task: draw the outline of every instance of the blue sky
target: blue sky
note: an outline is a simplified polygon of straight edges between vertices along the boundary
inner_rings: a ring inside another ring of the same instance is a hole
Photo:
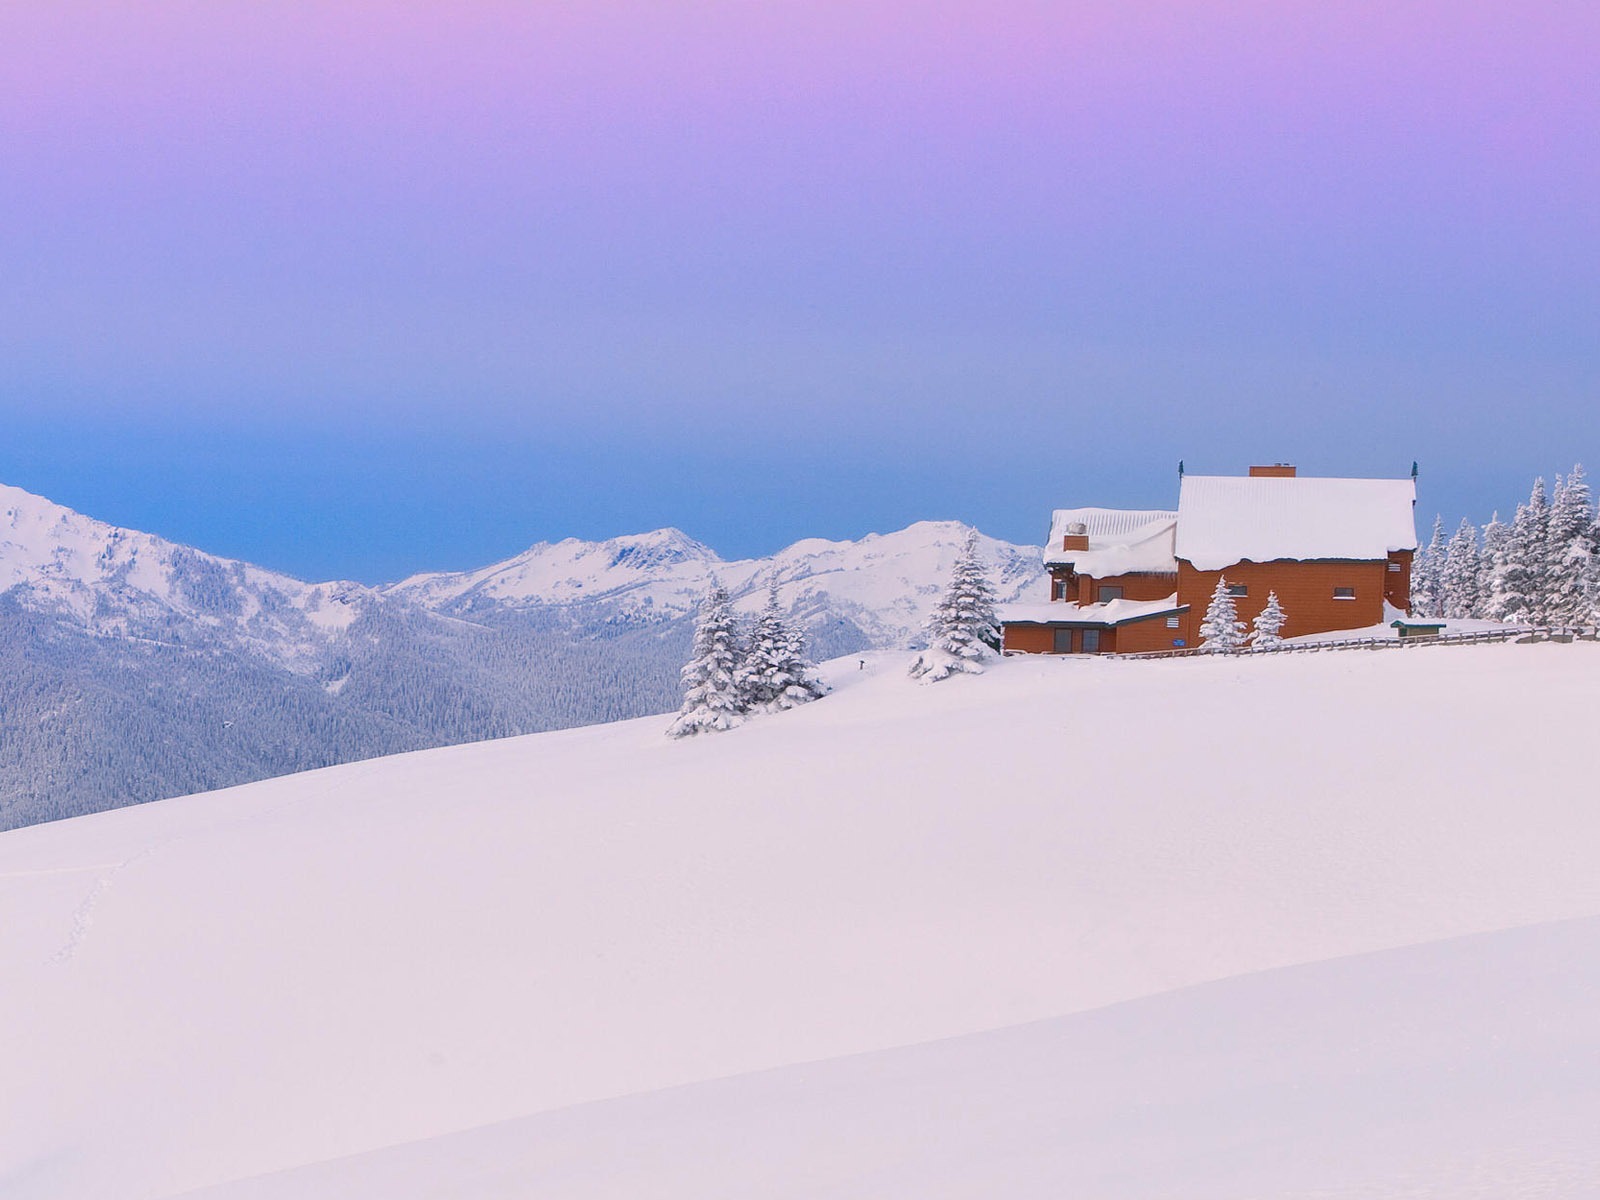
[[[1599,16],[1591,5],[1350,4],[1330,13],[1273,4],[961,4],[586,5],[301,3],[262,9],[61,3],[8,5],[0,24],[0,359],[0,478],[103,518],[308,576],[376,579],[487,562],[537,541],[677,525],[729,556],[765,553],[801,536],[851,537],[928,517],[965,519],[998,536],[1036,542],[1055,505],[1171,503],[1178,458],[1207,473],[1288,459],[1317,474],[1400,474],[1422,462],[1422,512],[1481,518],[1525,495],[1530,478],[1594,458],[1600,381]]]

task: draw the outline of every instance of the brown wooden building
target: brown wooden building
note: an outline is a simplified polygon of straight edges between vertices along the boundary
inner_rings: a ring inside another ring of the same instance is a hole
[[[1009,606],[1001,613],[1005,651],[1031,653],[1127,653],[1197,646],[1204,613],[1219,579],[1226,578],[1241,620],[1251,623],[1274,591],[1286,615],[1284,637],[1376,626],[1409,609],[1411,559],[1417,545],[1414,523],[1415,480],[1300,478],[1292,466],[1252,467],[1247,477],[1182,476],[1177,511],[1086,508],[1056,511],[1043,557],[1051,579],[1048,600]]]

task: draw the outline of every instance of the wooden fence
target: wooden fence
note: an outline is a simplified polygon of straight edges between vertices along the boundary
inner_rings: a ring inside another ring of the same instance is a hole
[[[1569,643],[1575,640],[1600,641],[1600,626],[1523,626],[1504,629],[1408,638],[1390,637],[1283,643],[1266,648],[1244,647],[1232,656],[1237,656],[1353,650],[1374,650],[1452,646],[1505,642],[1528,644],[1547,642]],[[1219,654],[1202,646],[1197,647],[1111,656],[1126,659],[1155,659]]]

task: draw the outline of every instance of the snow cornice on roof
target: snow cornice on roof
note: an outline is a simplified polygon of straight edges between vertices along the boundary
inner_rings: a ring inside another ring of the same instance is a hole
[[[1174,574],[1178,568],[1173,553],[1174,527],[1178,514],[1169,510],[1121,510],[1090,507],[1054,511],[1050,535],[1043,555],[1046,566],[1065,566],[1095,578],[1144,573]],[[1088,540],[1088,548],[1064,549],[1064,538],[1081,527]]]
[[[1317,560],[1364,561],[1383,560],[1391,553],[1417,549],[1414,515],[1415,480],[1284,477],[1234,477],[1185,475],[1181,483],[1174,549],[1175,556],[1201,570],[1221,570],[1242,561]]]

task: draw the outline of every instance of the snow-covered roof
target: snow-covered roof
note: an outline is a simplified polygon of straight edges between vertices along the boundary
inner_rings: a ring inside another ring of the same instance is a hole
[[[1178,604],[1176,594],[1160,600],[1142,601],[1119,599],[1087,605],[1059,601],[1011,604],[999,607],[997,614],[1001,624],[1041,624],[1084,623],[1115,626],[1139,620],[1182,612],[1188,607]]]
[[[1130,573],[1176,573],[1173,532],[1178,513],[1162,510],[1120,510],[1090,507],[1055,511],[1044,555],[1045,565],[1070,565],[1080,573],[1100,579]],[[1084,525],[1089,543],[1088,550],[1062,550],[1063,539],[1071,526]]]
[[[1354,479],[1287,477],[1225,477],[1184,475],[1180,488],[1175,555],[1201,570],[1220,570],[1241,561],[1308,560],[1382,560],[1392,551],[1413,550],[1418,546],[1414,520],[1415,482],[1411,479]]]

